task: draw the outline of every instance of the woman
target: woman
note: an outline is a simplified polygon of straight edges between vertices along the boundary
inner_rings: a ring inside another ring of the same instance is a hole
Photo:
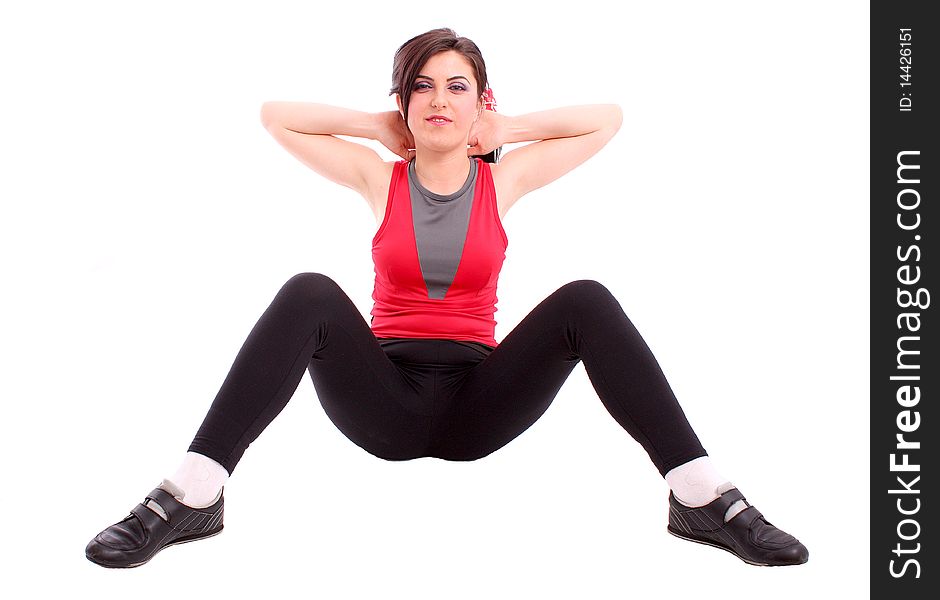
[[[668,531],[676,536],[722,548],[755,565],[803,564],[809,553],[799,541],[768,523],[713,466],[681,409],[653,355],[610,292],[595,280],[572,281],[546,298],[499,343],[494,339],[496,287],[508,243],[500,220],[522,196],[557,179],[598,152],[618,130],[623,116],[616,105],[567,107],[511,118],[484,109],[487,87],[485,64],[475,43],[442,28],[411,38],[395,54],[392,89],[399,111],[371,114],[316,104],[269,102],[262,107],[262,122],[280,144],[316,172],[361,194],[372,208],[379,228],[373,240],[375,283],[371,324],[366,324],[355,305],[330,277],[304,272],[286,282],[248,336],[181,465],[122,520],[101,532],[86,547],[87,558],[106,567],[140,566],[166,546],[216,535],[222,528],[224,484],[245,451],[288,402],[307,368],[326,413],[348,439],[386,461],[430,456],[448,460],[477,460],[504,446],[535,422],[545,411],[575,366],[582,361],[598,396],[615,419],[644,447],[670,487]],[[375,139],[404,159],[387,163],[368,147],[341,139],[337,135]],[[498,165],[474,157],[494,152],[505,143],[536,142],[508,152]]]

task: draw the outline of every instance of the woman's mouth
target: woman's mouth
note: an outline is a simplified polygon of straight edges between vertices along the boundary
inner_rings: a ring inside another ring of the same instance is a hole
[[[434,125],[440,126],[445,125],[451,122],[450,120],[445,117],[438,115],[434,115],[426,119],[426,121]]]

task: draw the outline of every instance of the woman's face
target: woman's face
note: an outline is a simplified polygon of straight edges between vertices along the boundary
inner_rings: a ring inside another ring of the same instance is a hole
[[[435,151],[446,151],[458,146],[465,149],[471,127],[478,116],[482,103],[471,63],[456,51],[445,51],[432,56],[421,69],[412,89],[408,117],[408,126],[414,137],[417,149],[422,147]],[[399,108],[402,109],[401,99],[398,98]]]

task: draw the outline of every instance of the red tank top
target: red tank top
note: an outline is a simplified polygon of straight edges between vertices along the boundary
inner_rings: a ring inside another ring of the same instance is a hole
[[[488,163],[475,159],[477,163],[477,175],[465,238],[452,281],[446,282],[441,292],[431,293],[421,265],[428,271],[427,262],[420,261],[412,202],[430,202],[422,196],[412,200],[408,177],[408,162],[400,161],[394,166],[384,219],[373,240],[372,247],[375,275],[371,329],[377,338],[418,338],[472,341],[494,347],[498,345],[494,337],[497,283],[509,242],[499,219],[494,184]],[[434,231],[425,232],[422,228],[422,236],[433,236]],[[434,248],[426,243],[422,248]]]

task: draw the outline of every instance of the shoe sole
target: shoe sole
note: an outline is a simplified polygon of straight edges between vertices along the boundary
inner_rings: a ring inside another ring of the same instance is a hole
[[[672,535],[681,539],[721,549],[726,551],[748,564],[756,566],[764,566],[768,567],[777,566],[790,566],[788,565],[778,565],[766,563],[761,563],[746,559],[730,548],[712,541],[690,537],[687,535],[667,525],[667,531]]]
[[[159,552],[168,547],[212,537],[221,533],[224,528],[224,525],[210,532],[189,536],[184,536],[174,541],[163,546],[146,560],[131,564],[111,564],[104,562],[99,562],[86,554],[86,558],[90,561],[100,566],[108,568],[133,568],[145,564],[154,558]]]

